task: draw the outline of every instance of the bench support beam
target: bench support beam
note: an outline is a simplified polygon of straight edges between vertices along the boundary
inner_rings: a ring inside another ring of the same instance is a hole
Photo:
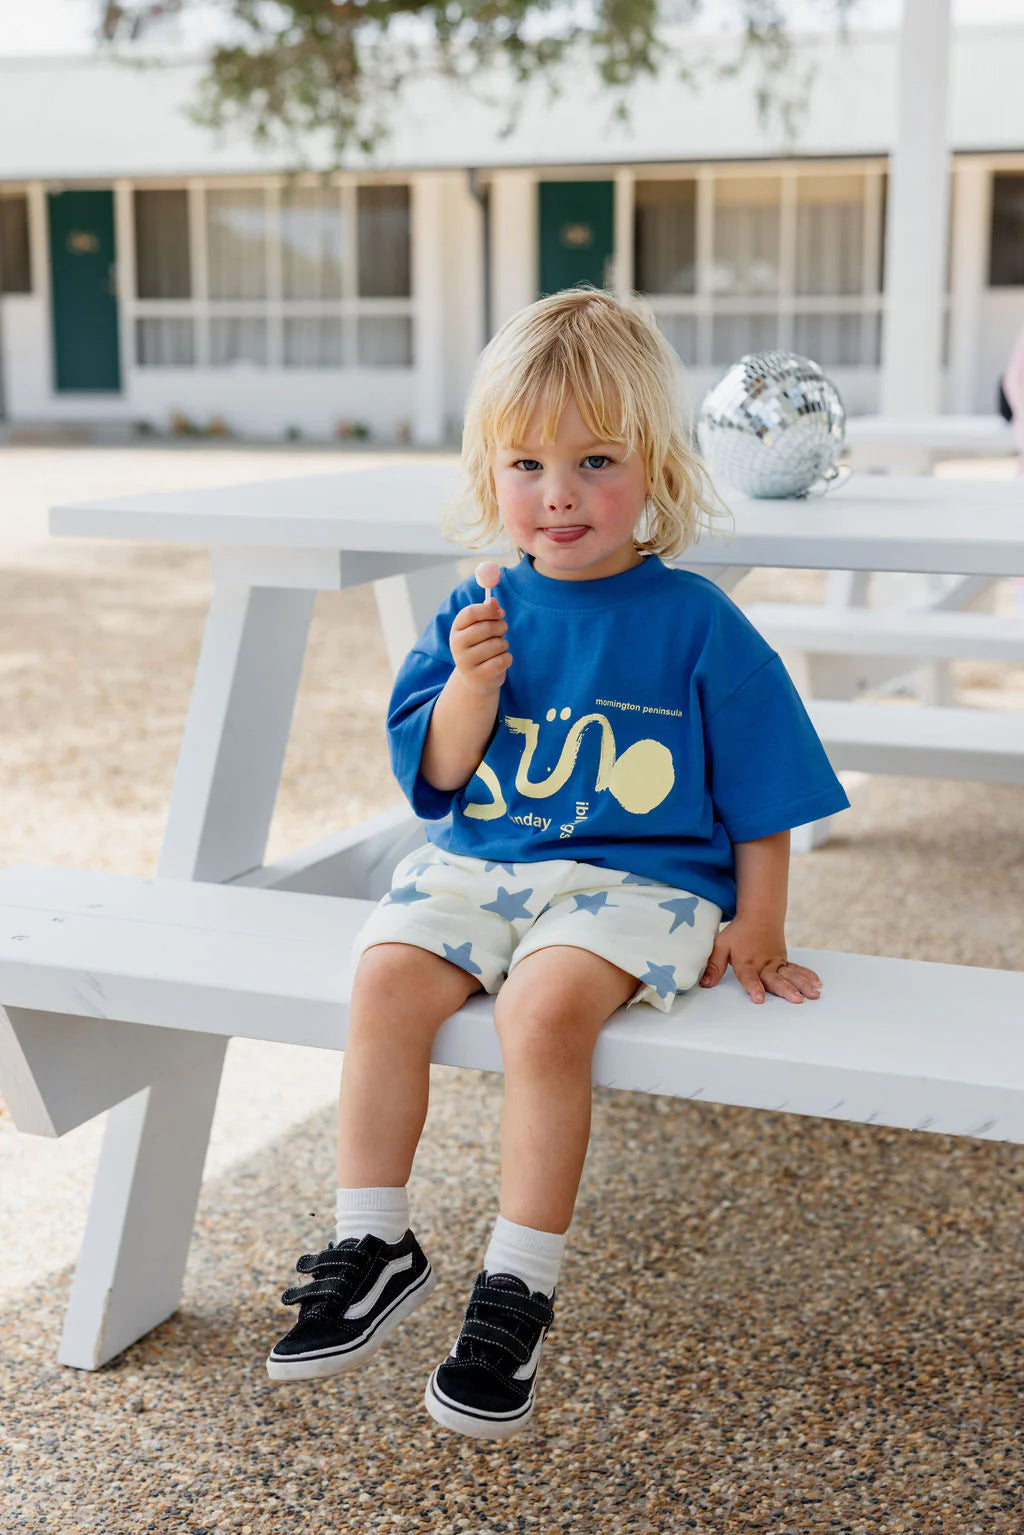
[[[84,1235],[58,1354],[59,1364],[90,1370],[97,1369],[173,1314],[178,1307],[227,1042],[223,1037],[203,1036],[204,1054],[176,1076],[165,1076],[109,1111]]]
[[[211,1059],[211,1037],[196,1032],[155,1026],[140,1029],[137,1025],[94,1016],[85,1017],[21,1008],[0,1008],[0,1075],[4,1084],[4,1098],[16,1127],[21,1133],[57,1138],[129,1098],[154,1082]]]

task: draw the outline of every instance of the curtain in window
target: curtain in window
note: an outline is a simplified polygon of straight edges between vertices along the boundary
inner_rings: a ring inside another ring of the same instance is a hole
[[[283,296],[287,299],[326,300],[341,298],[344,251],[342,212],[337,188],[297,188],[286,192],[282,198],[280,214],[281,220]]]
[[[340,368],[343,364],[342,324],[341,319],[297,317],[284,320],[284,363],[287,367],[310,368]]]
[[[267,239],[266,214],[263,188],[211,190],[206,195],[209,296],[214,299],[251,299],[266,297],[266,261]]]
[[[364,185],[357,188],[358,291],[360,297],[407,297],[411,295],[410,231],[410,211],[409,188],[405,185]]]
[[[195,361],[194,338],[194,322],[185,318],[145,317],[136,319],[136,361],[139,366],[192,366]]]
[[[834,174],[829,176],[800,176],[797,181],[797,206],[795,291],[800,294],[830,295],[861,294],[864,288],[864,262],[863,257],[865,178],[860,174]]]
[[[993,176],[989,286],[1024,286],[1024,175],[999,173]]]
[[[862,362],[863,344],[863,321],[860,313],[846,314],[797,314],[794,318],[794,348],[797,353],[810,358],[824,367],[840,365],[858,365]]]
[[[215,367],[247,362],[259,365],[266,364],[266,320],[258,316],[212,317],[210,324],[210,364]]]
[[[720,294],[778,293],[780,284],[780,204],[781,184],[778,177],[724,178],[716,182],[713,241],[714,252],[712,286]]]
[[[358,324],[358,361],[360,366],[412,366],[412,322],[409,316],[385,317],[360,317]]]
[[[649,294],[693,294],[696,290],[696,181],[637,181],[635,188],[634,244],[635,284],[637,291]]]
[[[657,322],[660,329],[683,363],[692,366],[697,360],[697,327],[696,316],[690,315],[656,314]]]
[[[134,194],[136,293],[139,298],[166,299],[189,298],[192,292],[187,193],[183,188],[162,190],[137,190]]]
[[[27,293],[31,291],[31,272],[27,197],[23,195],[0,196],[0,275],[2,279],[1,291],[7,293]]]
[[[778,317],[774,314],[715,315],[712,322],[712,363],[728,367],[746,353],[774,348],[778,346]]]

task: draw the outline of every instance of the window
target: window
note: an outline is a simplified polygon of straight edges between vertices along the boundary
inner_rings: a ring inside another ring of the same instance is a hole
[[[341,368],[343,364],[343,331],[341,318],[295,317],[284,320],[284,365],[288,367],[317,368]]]
[[[281,205],[281,223],[283,294],[285,299],[322,300],[341,298],[343,290],[342,275],[344,246],[342,210],[337,187],[292,189],[283,195]]]
[[[780,248],[780,178],[773,176],[725,177],[716,180],[714,212],[712,290],[721,295],[777,294],[780,288],[781,253]]]
[[[357,210],[358,234],[358,292],[361,297],[408,297],[411,293],[410,228],[410,202],[408,185],[366,185],[358,187]]]
[[[996,173],[993,177],[989,280],[990,287],[1024,286],[1024,174]]]
[[[208,291],[211,299],[245,300],[267,297],[267,224],[264,188],[209,190],[206,194],[207,245],[208,255]]]
[[[782,348],[808,355],[824,367],[877,366],[882,295],[878,276],[884,238],[884,171],[870,167],[854,170],[838,162],[834,167],[793,167],[784,174],[766,170],[764,174],[707,166],[697,175],[635,182],[634,286],[647,297],[662,331],[686,366],[722,368],[753,351]]]
[[[0,196],[0,292],[14,294],[32,292],[28,216],[28,201],[25,195]]]
[[[139,298],[163,299],[190,298],[192,293],[187,194],[183,189],[167,190],[137,190],[134,197],[136,292]]]
[[[191,318],[185,319],[152,316],[148,317],[136,317],[136,356],[139,366],[192,366],[195,360],[194,323]]]
[[[815,176],[809,175],[797,179],[796,265],[795,292],[807,295],[849,295],[862,293],[864,283],[864,175]]]
[[[133,194],[136,288],[131,316],[138,367],[255,367],[338,370],[359,367],[411,367],[414,353],[411,278],[410,192],[408,185],[370,185],[299,178],[280,181],[279,196],[272,181],[244,186],[196,183],[193,188],[136,189]]]
[[[635,285],[638,292],[658,294],[692,294],[696,292],[696,182],[692,180],[637,181],[635,188],[634,241]]]

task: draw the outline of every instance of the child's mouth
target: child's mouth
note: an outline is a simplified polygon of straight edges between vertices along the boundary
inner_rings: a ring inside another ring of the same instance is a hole
[[[565,543],[574,541],[580,537],[588,530],[587,524],[574,527],[562,528],[546,528],[542,529],[548,538],[559,543]]]

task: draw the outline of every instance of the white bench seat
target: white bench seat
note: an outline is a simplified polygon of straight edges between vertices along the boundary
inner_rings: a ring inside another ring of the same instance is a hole
[[[959,707],[804,698],[804,704],[835,771],[851,770],[1024,786],[1024,714]]]
[[[60,1135],[167,1072],[184,1070],[206,1035],[237,1036],[344,1049],[351,981],[350,943],[373,903],[356,899],[24,865],[0,869],[0,1090],[20,1131]],[[595,1084],[706,1101],[998,1140],[1024,1142],[1024,973],[809,949],[790,949],[791,957],[815,969],[825,982],[820,999],[794,1004],[770,995],[761,1006],[751,1002],[732,972],[715,988],[681,994],[667,1016],[642,1005],[618,1011],[602,1031],[594,1058]],[[441,1026],[431,1058],[439,1064],[502,1071],[502,1058],[493,1020],[493,999],[480,993]]]
[[[774,649],[790,648],[814,653],[909,656],[930,660],[978,659],[1006,662],[1024,662],[1024,620],[974,612],[895,608],[869,608],[811,603],[760,602],[747,605],[742,611]]]

